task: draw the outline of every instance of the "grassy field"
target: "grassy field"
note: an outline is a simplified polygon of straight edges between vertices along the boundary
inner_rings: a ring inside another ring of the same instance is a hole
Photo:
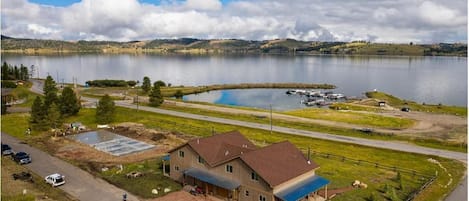
[[[171,131],[197,136],[207,136],[212,134],[212,129],[217,132],[224,132],[234,130],[238,130],[255,143],[260,146],[282,141],[287,139],[304,151],[309,147],[315,152],[330,153],[356,159],[356,160],[371,161],[389,166],[412,169],[425,174],[432,175],[437,171],[440,173],[435,183],[425,190],[417,200],[440,200],[448,192],[456,186],[465,169],[462,163],[452,160],[437,157],[420,155],[348,144],[314,139],[306,137],[294,136],[275,132],[271,134],[267,131],[207,122],[163,115],[123,108],[118,108],[115,122],[130,122],[143,123],[146,127],[160,130]],[[368,198],[373,193],[379,193],[384,183],[389,183],[395,186],[390,179],[395,173],[368,166],[349,164],[325,158],[318,158],[313,156],[316,162],[321,165],[319,174],[331,179],[331,188],[342,187],[348,185],[356,179],[361,180],[368,184],[369,188],[365,190],[355,190],[336,197],[337,200],[352,200]],[[9,114],[2,117],[2,131],[12,134],[21,138],[28,138],[23,135],[24,130],[16,128],[17,122],[26,122],[27,114]],[[89,127],[95,127],[93,109],[82,109],[77,117],[66,118],[66,122],[79,121]],[[416,189],[422,183],[414,178],[404,176],[403,183],[405,191],[397,192],[403,199],[411,191]],[[430,157],[439,161],[447,170],[448,175],[438,166],[427,161]],[[32,135],[42,135],[37,132]],[[440,187],[447,185],[445,189]],[[120,181],[117,177],[115,182]],[[452,182],[448,185],[450,178]]]
[[[302,109],[284,112],[285,114],[307,118],[315,119],[319,119],[340,122],[360,125],[374,127],[393,129],[399,129],[408,128],[414,125],[415,121],[410,119],[402,118],[391,117],[387,117],[379,115],[359,113],[351,111],[340,111],[332,110],[317,108],[308,108],[306,109]]]
[[[423,146],[434,148],[443,149],[461,152],[467,152],[467,146],[463,146],[459,143],[446,142],[438,139],[423,138],[413,138],[405,136],[400,136],[375,132],[367,133],[354,129],[342,128],[302,122],[281,120],[274,118],[272,125],[305,130],[321,132],[325,133],[356,137],[380,140],[385,140],[404,141],[414,143]],[[209,110],[199,109],[197,108],[181,107],[169,104],[164,104],[159,108],[197,114],[204,115],[237,120],[266,124],[270,124],[270,118],[244,114],[234,114]]]
[[[394,107],[399,108],[404,107],[408,107],[413,111],[417,111],[434,113],[445,114],[449,114],[463,116],[467,116],[467,108],[465,107],[452,106],[438,105],[431,105],[423,103],[424,104],[419,104],[413,101],[403,100],[389,94],[388,94],[381,92],[366,92],[367,97],[381,100],[386,101],[386,103]]]
[[[70,201],[74,200],[73,198],[58,188],[54,188],[44,182],[43,178],[33,173],[33,182],[24,181],[18,180],[13,180],[11,175],[14,173],[28,172],[26,167],[16,164],[14,161],[10,160],[9,156],[2,156],[1,167],[1,200],[8,201],[28,201],[43,200],[46,195],[49,198],[46,200],[66,201]],[[23,195],[23,189],[26,189],[26,195]]]
[[[168,194],[163,192],[165,188],[169,188],[170,192],[177,191],[181,189],[181,185],[168,178],[163,176],[162,169],[162,163],[160,158],[152,160],[148,160],[140,163],[128,164],[124,165],[122,173],[118,168],[114,167],[108,171],[99,173],[102,177],[109,182],[124,189],[133,194],[138,195],[143,198],[151,198],[160,197]],[[136,178],[127,178],[126,174],[134,171],[144,173],[144,176]],[[155,195],[151,193],[152,189],[157,189],[159,193]]]

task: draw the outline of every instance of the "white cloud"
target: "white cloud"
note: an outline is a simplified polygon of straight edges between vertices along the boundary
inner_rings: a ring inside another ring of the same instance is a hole
[[[57,33],[60,31],[58,30],[57,30],[49,28],[36,24],[28,24],[27,27],[28,31],[30,31],[34,33],[35,34],[48,34]]]
[[[185,3],[187,7],[191,9],[202,10],[220,10],[222,7],[222,5],[220,1],[218,0],[187,0],[186,3]]]
[[[339,40],[343,41],[356,40],[369,40],[383,42],[450,42],[467,40],[467,7],[459,0],[407,0],[377,1],[371,0],[361,1],[331,0],[327,1],[315,0],[298,0],[294,1],[278,0],[237,0],[223,4],[218,0],[187,0],[183,2],[168,0],[159,5],[141,3],[136,0],[119,0],[119,4],[112,0],[84,0],[66,7],[45,6],[28,2],[27,0],[3,0],[2,5],[2,34],[15,37],[43,38],[77,40],[81,39],[110,40],[144,40],[158,38],[194,37],[199,38],[234,38],[260,40],[286,37],[303,40]]]

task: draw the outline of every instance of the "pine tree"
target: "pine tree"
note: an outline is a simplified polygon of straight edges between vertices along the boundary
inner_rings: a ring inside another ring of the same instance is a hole
[[[6,102],[2,100],[1,103],[1,115],[7,114],[6,113],[7,109]]]
[[[46,112],[43,110],[45,109],[43,106],[42,99],[38,96],[37,96],[33,103],[33,104],[31,108],[31,114],[29,122],[32,129],[37,130],[47,130],[48,127],[46,119]]]
[[[49,127],[55,129],[59,127],[62,122],[62,120],[59,108],[55,103],[52,103],[49,108],[47,114],[47,120],[49,124]]]
[[[181,90],[177,90],[175,94],[174,93],[175,98],[180,99],[184,96],[183,92]]]
[[[1,67],[1,80],[8,80],[9,78],[9,65],[5,62],[4,61]]]
[[[74,91],[69,87],[65,87],[63,90],[59,100],[60,104],[60,110],[61,114],[65,117],[73,115],[76,115],[79,111],[81,107],[81,106],[78,100]]]
[[[50,92],[54,92],[57,93],[56,83],[50,75],[48,75],[44,83],[43,90],[44,95],[46,95]]]
[[[161,94],[160,87],[157,82],[155,82],[153,87],[149,95],[149,105],[155,107],[156,107],[160,106],[163,102],[164,101],[162,96]]]
[[[49,74],[46,79],[44,84],[43,91],[45,96],[44,105],[45,111],[47,112],[50,107],[51,104],[53,103],[58,104],[57,90],[55,81],[53,79]]]
[[[107,124],[112,122],[114,118],[115,104],[114,102],[108,94],[107,94],[101,98],[98,103],[98,105],[96,111],[96,123],[101,124]]]
[[[149,94],[148,93],[151,89],[151,82],[149,77],[146,76],[143,78],[142,89],[145,93],[145,94]]]

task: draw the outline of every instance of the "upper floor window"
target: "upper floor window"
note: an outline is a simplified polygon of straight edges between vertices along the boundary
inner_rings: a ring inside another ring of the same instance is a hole
[[[203,158],[200,156],[198,156],[198,162],[202,164],[205,162]]]
[[[226,166],[226,172],[232,173],[233,171],[233,166],[228,164]]]
[[[179,157],[182,157],[183,159],[184,155],[184,151],[180,150],[179,151]]]
[[[259,180],[259,177],[257,173],[253,172],[251,172],[251,179],[257,181]]]
[[[259,201],[266,201],[266,197],[262,195],[259,196]]]

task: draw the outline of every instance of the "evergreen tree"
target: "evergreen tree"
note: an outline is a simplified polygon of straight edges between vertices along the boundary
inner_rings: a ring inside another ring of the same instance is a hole
[[[149,77],[146,76],[143,78],[142,89],[145,93],[145,94],[149,94],[148,93],[151,89],[151,82]]]
[[[76,115],[79,111],[81,107],[81,106],[78,100],[74,91],[69,87],[65,87],[63,90],[59,100],[60,104],[60,113],[65,117],[73,115]]]
[[[49,124],[49,127],[55,129],[61,126],[62,120],[59,108],[55,103],[52,103],[48,109],[47,116],[47,120]]]
[[[7,109],[6,102],[2,100],[1,103],[1,115],[7,114],[6,113]]]
[[[23,80],[27,80],[29,79],[29,75],[28,68],[22,64],[21,63],[20,70],[20,77],[19,79]]]
[[[17,80],[20,78],[20,72],[17,66],[15,64],[14,69],[14,79]]]
[[[166,85],[164,81],[160,80],[156,81],[155,84],[156,84],[160,87],[165,87]]]
[[[175,94],[174,93],[175,98],[180,99],[184,96],[183,92],[181,90],[177,90]]]
[[[5,62],[4,61],[1,67],[1,80],[8,80],[9,78],[9,65]]]
[[[49,111],[48,110],[53,103],[58,104],[59,101],[58,100],[57,92],[52,91],[50,92],[46,94],[45,93],[44,105],[45,111]]]
[[[46,95],[50,92],[54,92],[57,93],[56,83],[50,75],[48,75],[44,83],[43,90],[44,95]]]
[[[42,99],[38,96],[37,96],[33,103],[32,107],[31,108],[31,114],[29,122],[32,129],[37,130],[46,130],[48,126],[47,124],[46,117],[46,113],[43,106]]]
[[[53,79],[50,75],[48,75],[44,83],[43,91],[45,96],[44,105],[45,111],[48,111],[49,108],[52,103],[58,104],[57,90],[55,81]]]
[[[160,106],[163,102],[164,101],[162,95],[161,96],[160,86],[155,82],[153,87],[149,95],[149,102],[150,106],[156,107]]]
[[[108,94],[107,94],[101,98],[98,103],[98,105],[96,111],[96,123],[101,124],[107,124],[112,122],[114,118],[115,104],[114,102]]]

